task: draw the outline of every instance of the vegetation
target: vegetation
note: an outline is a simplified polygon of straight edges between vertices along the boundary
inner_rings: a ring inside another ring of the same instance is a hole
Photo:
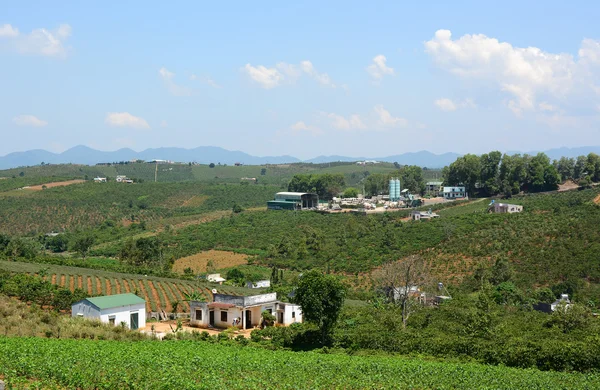
[[[0,375],[4,376],[9,385],[19,387],[34,379],[43,387],[55,386],[86,389],[97,388],[121,388],[125,385],[132,389],[185,388],[239,389],[256,388],[274,389],[303,387],[312,388],[463,388],[467,389],[490,388],[515,388],[572,389],[597,388],[600,384],[599,376],[484,366],[472,363],[462,364],[402,358],[349,356],[335,354],[299,353],[188,341],[166,342],[144,341],[134,343],[88,340],[65,340],[30,338],[0,338]],[[236,342],[223,340],[227,344]]]

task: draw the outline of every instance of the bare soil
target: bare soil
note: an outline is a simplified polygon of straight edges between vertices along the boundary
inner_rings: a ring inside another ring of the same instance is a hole
[[[148,281],[148,285],[150,289],[150,294],[152,295],[152,299],[156,304],[158,309],[163,309],[167,311],[166,307],[162,307],[161,301],[159,295],[159,293],[156,287],[153,282],[154,281]],[[164,305],[168,304],[166,301]]]
[[[212,261],[213,267],[218,270],[219,269],[233,267],[240,265],[244,265],[248,263],[248,255],[226,251],[212,250],[203,252],[176,260],[173,265],[173,271],[183,274],[186,268],[191,268],[196,273],[207,272],[207,265],[209,261]]]
[[[109,279],[104,279],[104,282],[106,286],[106,295],[110,295],[115,294],[112,291],[112,287]]]
[[[171,326],[174,330],[177,324],[175,319],[167,321],[147,323],[145,328],[142,331],[145,333],[152,333],[152,328],[154,325],[154,332],[160,336],[164,336],[164,334],[172,332]],[[190,326],[188,321],[184,322],[182,327],[182,331],[189,332],[195,331],[200,332],[206,331],[211,335],[216,335],[220,334],[224,330],[210,329],[206,329],[195,327]],[[247,329],[245,330],[239,330],[235,332],[235,335],[242,335],[246,338],[250,338],[250,335],[253,329]]]
[[[597,195],[593,201],[595,204],[600,204],[600,195],[598,195],[598,197]]]
[[[115,280],[116,292],[116,294],[120,294],[122,293],[121,290],[121,286],[118,280]]]
[[[43,187],[50,188],[64,186],[66,186],[74,184],[84,183],[85,181],[86,180],[76,179],[77,180],[73,180],[58,182],[52,182],[33,186],[29,186],[25,189],[27,190],[40,191],[44,189]]]
[[[566,191],[578,188],[579,187],[577,184],[570,180],[569,180],[564,183],[565,184],[560,184],[559,187],[558,191],[560,192],[562,191]]]
[[[86,277],[87,288],[87,292],[89,295],[93,295],[93,291],[92,278],[89,276]]]

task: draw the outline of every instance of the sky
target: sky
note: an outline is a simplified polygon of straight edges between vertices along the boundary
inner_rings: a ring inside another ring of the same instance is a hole
[[[49,1],[3,0],[0,15],[0,155],[37,148],[57,152],[82,144],[104,151],[127,147],[139,151],[147,148],[216,146],[260,156],[291,155],[305,159],[321,155],[337,155],[379,157],[414,151],[473,153],[543,150],[558,147],[596,146],[600,144],[600,3],[595,1],[506,1],[493,3],[477,1],[385,2],[344,1],[260,2]]]

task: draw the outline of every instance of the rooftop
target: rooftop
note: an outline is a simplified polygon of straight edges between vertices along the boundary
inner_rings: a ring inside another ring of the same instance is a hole
[[[141,303],[145,304],[145,300],[132,293],[127,293],[125,294],[121,294],[104,296],[88,298],[85,299],[100,309],[103,309],[119,307],[137,304]]]

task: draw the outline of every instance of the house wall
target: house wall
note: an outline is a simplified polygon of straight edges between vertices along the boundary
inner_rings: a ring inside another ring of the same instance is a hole
[[[209,311],[206,302],[190,301],[190,325],[205,328],[209,327]],[[202,310],[202,318],[198,319],[196,315],[196,310]]]
[[[283,325],[288,326],[296,322],[302,322],[302,313],[300,305],[288,304],[280,304],[280,308],[282,305],[284,309],[283,312]],[[291,316],[294,312],[295,318]]]
[[[133,312],[138,312],[138,327],[141,328],[145,327],[146,323],[146,318],[145,303],[141,303],[133,305],[129,305],[121,307],[99,310],[92,304],[84,300],[72,305],[72,317],[80,317],[81,314],[83,318],[90,319],[94,319],[99,320],[104,323],[109,323],[109,317],[115,315],[115,325],[119,325],[121,322],[125,322],[129,328],[130,326],[130,314]]]

